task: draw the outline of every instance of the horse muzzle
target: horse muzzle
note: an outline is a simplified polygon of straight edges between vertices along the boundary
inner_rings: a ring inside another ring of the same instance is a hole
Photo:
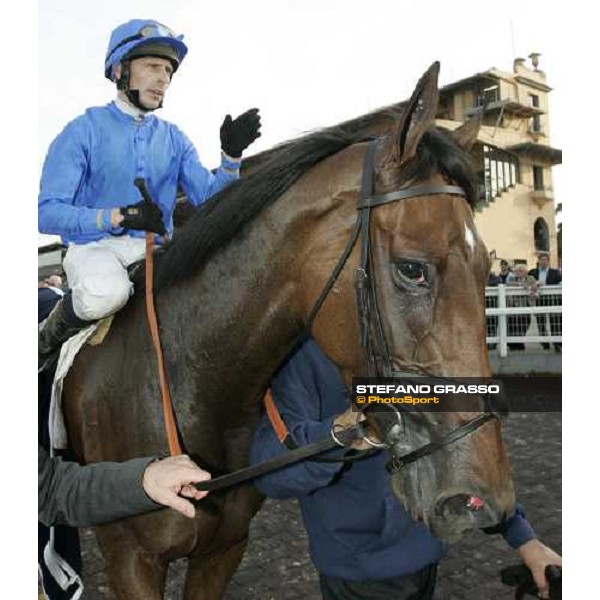
[[[436,502],[427,520],[431,529],[436,536],[448,543],[455,543],[471,530],[495,526],[504,519],[505,513],[497,507],[493,501],[485,499],[477,493],[466,492],[442,497]]]

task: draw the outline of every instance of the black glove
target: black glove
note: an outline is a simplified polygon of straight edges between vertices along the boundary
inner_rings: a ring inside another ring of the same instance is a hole
[[[259,109],[255,108],[247,111],[232,121],[231,115],[227,115],[220,129],[221,147],[226,154],[234,158],[239,158],[244,150],[255,140],[261,135],[259,131],[261,125],[260,120]]]
[[[162,217],[162,213],[160,209],[156,204],[147,202],[143,200],[135,204],[120,208],[121,215],[124,217],[120,224],[121,228],[146,231],[157,233],[165,236],[166,232]]]

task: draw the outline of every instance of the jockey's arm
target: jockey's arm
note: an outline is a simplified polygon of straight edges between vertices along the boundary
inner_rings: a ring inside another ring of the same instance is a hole
[[[85,124],[77,119],[67,125],[51,144],[46,157],[43,168],[38,199],[38,228],[41,233],[62,235],[69,234],[92,234],[101,231],[110,230],[118,224],[118,219],[111,208],[99,208],[75,205],[75,198],[84,181],[89,168],[88,155],[85,145]]]
[[[241,163],[241,159],[227,156],[224,152],[221,152],[221,164],[214,173],[202,165],[195,147],[185,134],[181,133],[182,141],[184,145],[183,156],[178,181],[193,205],[198,206],[239,178],[239,171]]]

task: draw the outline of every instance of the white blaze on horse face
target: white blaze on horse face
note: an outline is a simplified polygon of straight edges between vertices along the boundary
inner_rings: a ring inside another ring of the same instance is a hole
[[[468,246],[470,247],[471,251],[475,251],[475,235],[471,229],[470,229],[466,223],[465,224],[465,240]]]

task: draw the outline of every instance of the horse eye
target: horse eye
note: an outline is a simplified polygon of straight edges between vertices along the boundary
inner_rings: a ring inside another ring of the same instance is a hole
[[[428,272],[427,267],[425,264],[415,261],[410,261],[406,260],[398,263],[397,268],[398,272],[403,278],[408,280],[413,284],[424,286],[428,286]]]

